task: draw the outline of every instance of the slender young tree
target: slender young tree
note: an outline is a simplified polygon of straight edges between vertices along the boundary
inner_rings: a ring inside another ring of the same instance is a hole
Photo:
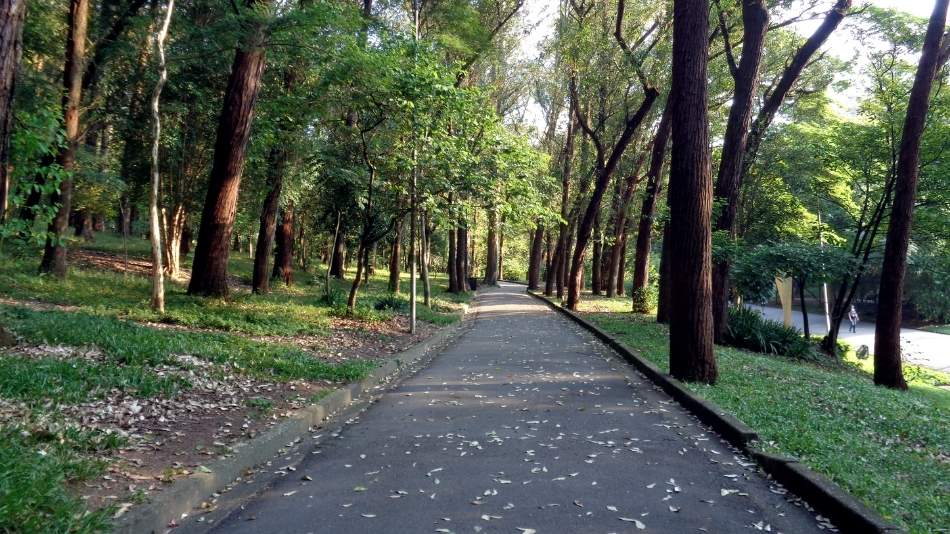
[[[73,182],[71,174],[74,170],[78,145],[81,135],[79,122],[82,93],[82,78],[88,20],[89,0],[71,0],[69,6],[66,54],[63,78],[64,91],[62,99],[62,107],[65,131],[65,143],[58,155],[58,163],[67,174],[59,186],[59,193],[51,195],[51,204],[59,204],[58,211],[49,226],[49,233],[39,271],[61,278],[65,278],[67,268],[65,239],[68,228],[72,199]]]
[[[153,119],[153,137],[151,151],[151,187],[149,199],[151,252],[152,260],[152,285],[151,306],[155,310],[163,314],[165,301],[164,294],[164,275],[162,261],[161,223],[160,219],[159,200],[161,182],[159,153],[161,133],[160,97],[167,78],[167,71],[164,47],[173,13],[175,4],[174,0],[168,0],[165,16],[155,37],[155,44],[157,52],[159,76],[153,91],[151,99],[151,108]]]
[[[919,172],[919,151],[929,106],[930,95],[940,60],[941,38],[947,18],[948,0],[937,0],[928,25],[921,57],[911,91],[901,139],[893,204],[885,247],[876,318],[874,360],[874,380],[876,384],[892,388],[906,390],[907,386],[902,370],[900,343],[904,281],[909,240]]]
[[[227,273],[232,233],[238,196],[255,106],[265,63],[264,26],[256,22],[242,44],[236,50],[219,119],[214,154],[207,195],[202,213],[188,294],[223,297],[228,295]],[[266,9],[269,0],[247,0],[248,9]]]
[[[743,34],[741,56],[737,64],[733,51],[725,16],[720,7],[718,12],[720,32],[724,41],[724,48],[730,72],[735,83],[735,90],[727,121],[723,147],[714,194],[718,198],[726,200],[726,205],[717,222],[717,228],[734,232],[737,203],[730,199],[738,199],[741,173],[758,81],[759,71],[769,17],[764,0],[742,0]],[[721,343],[725,328],[728,299],[728,265],[720,263],[713,267],[713,297],[714,339]]]
[[[637,238],[634,255],[633,282],[632,294],[634,302],[634,311],[645,313],[649,311],[642,308],[642,301],[639,297],[646,288],[649,282],[649,274],[650,256],[652,245],[652,232],[656,207],[662,188],[662,171],[671,129],[670,116],[671,107],[667,104],[665,108],[653,140],[650,165],[647,176],[647,184],[637,228]]]
[[[12,108],[17,71],[22,51],[22,32],[26,11],[26,0],[0,0],[0,224],[4,220],[7,208],[10,185],[9,166],[9,149],[13,112]]]
[[[708,3],[704,0],[674,0],[673,44],[670,100],[672,128],[672,149],[669,191],[670,217],[668,238],[671,242],[670,373],[680,380],[714,383],[718,377],[713,348],[711,293],[711,225],[712,189],[710,165],[707,100],[708,30]]]

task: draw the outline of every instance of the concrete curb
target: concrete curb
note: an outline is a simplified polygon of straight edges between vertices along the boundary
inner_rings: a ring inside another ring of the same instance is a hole
[[[830,519],[841,532],[880,533],[903,532],[897,527],[890,524],[827,478],[812,471],[794,459],[767,453],[756,448],[757,433],[745,424],[712,403],[692,393],[679,381],[664,373],[652,363],[640,357],[608,333],[574,313],[534,291],[525,291],[589,331],[671,396],[703,422],[754,459],[766,473],[812,506],[817,511]]]
[[[176,481],[145,503],[134,507],[114,523],[114,532],[124,534],[160,533],[169,529],[169,525],[181,518],[182,514],[190,513],[213,493],[222,489],[248,470],[273,458],[308,435],[312,428],[331,419],[362,395],[378,391],[424,366],[446,346],[453,341],[471,324],[474,306],[470,306],[459,323],[442,329],[423,341],[392,357],[362,380],[342,386],[313,405],[299,410],[292,416],[254,438],[234,446],[230,455],[216,459],[206,465],[210,472],[196,473]]]

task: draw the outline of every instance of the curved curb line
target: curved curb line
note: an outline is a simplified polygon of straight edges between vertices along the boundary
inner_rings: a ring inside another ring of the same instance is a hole
[[[693,394],[679,381],[662,372],[658,367],[636,354],[611,335],[574,313],[534,291],[527,292],[589,331],[666,392],[699,419],[754,459],[765,472],[792,492],[806,501],[816,510],[829,518],[840,531],[862,533],[890,533],[903,531],[885,520],[828,479],[804,466],[794,459],[767,453],[754,447],[758,437],[756,432],[736,418],[712,403]]]
[[[210,472],[195,473],[172,483],[145,503],[134,507],[113,523],[114,532],[122,534],[160,533],[167,531],[174,522],[180,520],[183,514],[188,514],[210,495],[222,489],[248,470],[271,459],[306,436],[312,428],[331,419],[363,394],[376,392],[426,365],[447,346],[468,329],[477,315],[476,305],[470,305],[459,322],[444,328],[406,350],[393,356],[362,380],[342,386],[313,405],[300,409],[290,417],[253,438],[235,445],[228,456],[217,459],[206,465]]]

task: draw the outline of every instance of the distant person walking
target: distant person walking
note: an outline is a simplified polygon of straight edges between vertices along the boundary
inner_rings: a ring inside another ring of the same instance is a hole
[[[855,333],[857,324],[858,324],[859,318],[858,314],[854,305],[852,305],[849,312],[848,316],[850,323],[850,327],[849,332]]]

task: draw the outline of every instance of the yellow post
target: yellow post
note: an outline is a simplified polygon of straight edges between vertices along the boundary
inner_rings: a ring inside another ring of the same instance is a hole
[[[775,283],[783,311],[783,321],[785,326],[792,326],[792,278],[783,278],[775,277]]]

